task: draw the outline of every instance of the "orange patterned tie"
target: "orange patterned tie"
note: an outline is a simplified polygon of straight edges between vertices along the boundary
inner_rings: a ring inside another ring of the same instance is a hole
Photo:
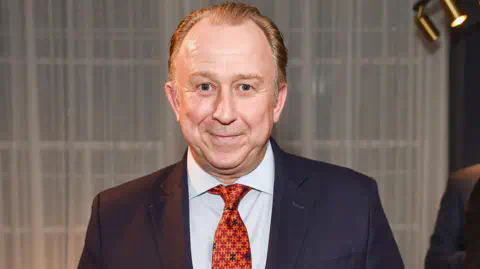
[[[219,185],[209,190],[209,193],[221,195],[225,203],[223,214],[217,227],[214,237],[212,261],[212,269],[251,269],[252,265],[250,245],[246,227],[239,214],[238,207],[240,201],[251,189],[250,187],[238,184],[234,184],[227,186]]]

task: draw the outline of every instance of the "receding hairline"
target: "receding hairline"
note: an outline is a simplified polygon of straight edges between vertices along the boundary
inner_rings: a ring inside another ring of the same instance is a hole
[[[206,24],[211,26],[226,27],[233,27],[242,26],[248,24],[255,26],[259,33],[260,33],[261,37],[266,43],[270,50],[270,52],[273,56],[273,50],[272,46],[269,41],[267,36],[265,33],[258,24],[254,23],[256,22],[249,18],[244,18],[242,22],[237,23],[219,22],[212,23],[212,22],[209,18],[210,16],[203,18],[195,23],[188,31],[183,37],[173,56],[177,56],[181,49],[185,47],[185,42],[187,42],[191,36],[192,33],[195,29],[197,27],[202,23],[208,23]]]
[[[180,43],[176,49],[172,54],[171,59],[172,63],[171,64],[174,70],[176,71],[174,67],[177,56],[179,55],[181,50],[185,48],[185,42],[188,41],[188,38],[191,34],[193,29],[199,24],[208,20],[208,24],[214,26],[239,26],[243,25],[247,23],[252,23],[260,32],[262,37],[267,44],[269,48],[275,67],[275,79],[278,75],[277,59],[276,61],[273,48],[266,34],[262,29],[255,21],[252,17],[253,16],[237,17],[232,20],[228,18],[224,15],[218,16],[214,16],[216,15],[215,11],[210,10],[203,14],[202,14],[199,20],[194,23],[188,31],[183,37]]]

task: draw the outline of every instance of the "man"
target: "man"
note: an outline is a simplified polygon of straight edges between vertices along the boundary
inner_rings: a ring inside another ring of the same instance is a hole
[[[452,174],[447,183],[446,189],[442,198],[433,234],[430,241],[430,247],[427,253],[425,261],[425,269],[464,269],[465,249],[464,231],[465,215],[468,200],[479,175],[480,166],[476,165],[462,169]]]
[[[180,162],[147,176],[101,193],[95,199],[79,268],[276,268],[403,268],[403,263],[379,199],[376,184],[372,179],[350,170],[287,154],[270,138],[273,124],[278,121],[286,100],[288,88],[286,77],[287,53],[281,34],[275,25],[255,8],[240,3],[225,3],[210,8],[192,12],[179,25],[170,42],[169,79],[165,86],[166,93],[189,147],[184,157]]]
[[[462,269],[464,264],[465,254],[464,229],[466,205],[475,180],[468,180],[451,178],[448,181],[446,189],[441,202],[434,231],[430,241],[430,246],[425,261],[425,269]]]
[[[465,265],[465,269],[476,269],[480,268],[480,180],[478,180],[473,190],[468,203],[468,207],[466,215],[465,235],[466,249]]]

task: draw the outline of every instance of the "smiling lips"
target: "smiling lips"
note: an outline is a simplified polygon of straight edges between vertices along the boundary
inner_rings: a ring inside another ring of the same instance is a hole
[[[225,138],[232,137],[240,136],[238,134],[234,135],[228,135],[214,134],[210,134],[217,137]]]
[[[241,136],[241,135],[238,134],[234,135],[225,135],[221,134],[223,135],[214,134],[210,133],[210,134],[214,139],[222,141],[230,141],[235,139]]]

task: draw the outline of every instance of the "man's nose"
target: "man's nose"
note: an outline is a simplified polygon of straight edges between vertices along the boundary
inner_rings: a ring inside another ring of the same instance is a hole
[[[217,97],[215,111],[214,110],[213,118],[225,125],[231,124],[235,120],[237,116],[234,99],[234,93],[230,90],[223,90]]]

